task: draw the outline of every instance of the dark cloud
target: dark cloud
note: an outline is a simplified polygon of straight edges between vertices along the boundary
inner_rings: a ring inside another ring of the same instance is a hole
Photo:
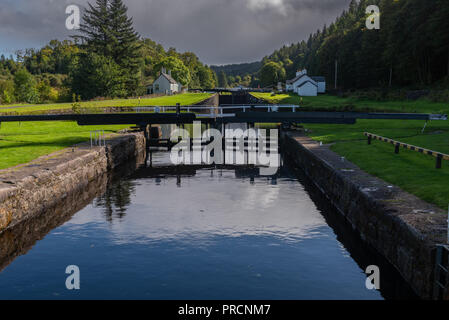
[[[130,14],[134,19],[136,28],[142,36],[149,37],[167,47],[175,47],[180,51],[193,51],[206,63],[219,64],[255,61],[270,53],[280,46],[305,39],[313,32],[334,20],[348,5],[351,0],[125,0]],[[62,39],[71,34],[65,27],[65,7],[70,4],[86,5],[88,0],[0,0],[0,51],[11,52],[20,48],[39,47],[51,39],[55,38]]]

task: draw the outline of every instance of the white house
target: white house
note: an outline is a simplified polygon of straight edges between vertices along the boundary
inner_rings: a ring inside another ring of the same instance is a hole
[[[325,93],[326,91],[326,84],[325,77],[319,76],[312,76],[314,77],[310,77],[318,84],[318,93]]]
[[[292,91],[296,93],[301,96],[317,96],[318,92],[318,86],[316,82],[311,78],[307,74],[307,70],[297,71],[295,78],[287,81],[286,86],[288,91]]]
[[[318,85],[312,80],[303,80],[305,81],[299,83],[295,88],[296,88],[295,92],[300,96],[317,96],[318,94]]]
[[[298,71],[295,78],[287,81],[286,84],[286,90],[290,92],[294,92],[301,96],[316,96],[320,93],[325,93],[325,82],[324,77],[309,77],[307,74],[307,70],[303,69],[305,70]]]
[[[170,95],[177,93],[180,93],[182,90],[182,85],[174,79],[173,79],[171,75],[171,70],[170,72],[169,70],[167,74],[164,68],[158,78],[155,80],[153,84],[147,87],[147,93],[150,94],[156,94],[160,93]]]

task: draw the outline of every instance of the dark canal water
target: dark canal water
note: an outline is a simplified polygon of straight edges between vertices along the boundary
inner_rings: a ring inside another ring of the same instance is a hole
[[[284,165],[274,177],[258,177],[258,169],[244,168],[195,168],[169,167],[168,154],[156,152],[153,156],[152,167],[144,166],[126,177],[110,181],[105,177],[79,194],[67,198],[59,208],[0,235],[0,299],[95,299],[376,299],[409,297],[410,293],[397,274],[369,248],[365,247],[333,209],[303,181],[299,181]],[[382,272],[382,291],[366,290],[364,268],[371,264],[380,265]],[[76,265],[80,268],[81,290],[69,291],[65,286],[67,265]]]

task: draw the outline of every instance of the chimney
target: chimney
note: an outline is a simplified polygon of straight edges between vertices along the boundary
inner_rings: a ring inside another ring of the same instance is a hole
[[[169,70],[168,73],[169,76],[173,75],[172,74],[171,70]]]
[[[165,74],[166,74],[166,70],[163,66],[162,68],[162,73]]]
[[[296,76],[305,75],[307,74],[307,70],[305,69],[301,70],[299,70],[296,72]]]

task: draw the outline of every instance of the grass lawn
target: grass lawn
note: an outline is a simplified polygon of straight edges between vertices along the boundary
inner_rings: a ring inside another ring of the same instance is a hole
[[[380,101],[360,100],[352,98],[343,98],[327,95],[320,95],[316,97],[302,97],[302,103],[300,97],[294,93],[285,94],[281,94],[273,96],[269,93],[252,93],[252,95],[260,99],[263,99],[270,103],[281,104],[295,104],[299,105],[305,109],[319,110],[324,111],[348,111],[346,110],[365,112],[393,112],[416,113],[436,113],[449,114],[449,103],[440,103],[430,102],[424,99],[420,99],[415,101]]]
[[[125,125],[93,126],[78,126],[76,122],[6,122],[1,124],[0,133],[0,170],[28,162],[42,156],[90,139],[90,132],[96,130],[105,130],[105,133],[116,132],[129,126]],[[141,99],[139,104],[139,99],[126,99],[86,102],[81,103],[81,108],[98,108],[128,106],[163,106],[174,105],[179,102],[182,105],[189,105],[198,103],[210,97],[212,94],[204,93],[188,93],[173,96],[169,96],[147,99]],[[17,114],[44,113],[51,110],[55,110],[72,109],[72,103],[63,103],[65,104],[27,105],[14,105],[20,108],[11,108],[11,106],[0,106],[0,113],[6,113],[13,112]]]
[[[212,95],[208,93],[187,93],[178,95],[144,99],[138,100],[140,99],[121,99],[98,101],[80,102],[81,108],[95,108],[118,107],[156,106],[165,106],[176,105],[176,103],[180,103],[182,105],[193,105],[209,98]],[[57,104],[27,105],[22,104],[8,105],[0,105],[0,114],[10,113],[25,114],[55,110],[63,110],[72,108],[72,103],[61,103]]]
[[[449,123],[445,121],[434,121],[429,123],[423,135],[421,133],[424,121],[385,120],[358,120],[356,125],[305,125],[309,131],[308,135],[314,139],[326,143],[333,143],[331,149],[357,165],[363,170],[384,180],[400,187],[404,190],[413,194],[428,202],[433,203],[444,209],[448,209],[449,201],[449,161],[443,161],[443,169],[435,169],[435,158],[412,151],[401,149],[399,154],[394,154],[394,146],[390,144],[373,140],[371,145],[367,145],[367,138],[362,135],[364,131],[370,132],[404,142],[449,154]]]
[[[449,161],[443,161],[443,169],[435,169],[435,158],[412,151],[401,149],[398,155],[394,153],[394,146],[386,143],[373,140],[371,145],[367,145],[367,138],[363,136],[363,132],[368,132],[444,153],[449,154],[449,121],[430,121],[423,134],[421,132],[425,122],[413,120],[358,120],[355,125],[304,124],[310,137],[327,144],[332,144],[331,149],[355,164],[365,171],[399,187],[415,195],[428,202],[433,203],[446,210],[449,204]],[[307,109],[318,110],[326,109],[334,110],[347,104],[351,104],[355,110],[366,111],[367,108],[379,111],[433,113],[449,113],[449,104],[428,102],[424,100],[402,102],[398,101],[388,102],[361,101],[324,95],[316,97],[303,97],[303,104]],[[293,94],[272,96],[268,94],[258,94],[253,94],[274,103],[299,104],[299,97]]]
[[[96,130],[104,130],[106,134],[118,131],[127,127],[126,125],[90,126],[78,126],[76,122],[25,122],[21,123],[15,122],[1,123],[0,134],[0,169],[3,169],[26,163],[41,156],[46,155],[73,145],[90,139],[90,132]]]

